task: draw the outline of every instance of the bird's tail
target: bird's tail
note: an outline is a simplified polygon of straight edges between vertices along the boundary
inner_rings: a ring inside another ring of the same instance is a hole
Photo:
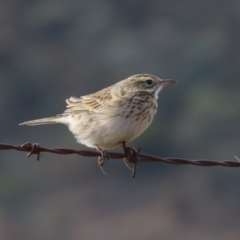
[[[18,124],[21,125],[34,126],[36,125],[51,124],[58,123],[58,121],[57,121],[60,117],[58,116],[54,116],[56,117],[51,117],[40,119],[28,121]]]

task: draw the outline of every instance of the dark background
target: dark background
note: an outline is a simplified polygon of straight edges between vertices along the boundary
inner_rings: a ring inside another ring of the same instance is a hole
[[[240,84],[240,2],[236,0],[186,0],[152,1],[134,0],[118,1],[102,0],[98,1],[62,0],[0,0],[0,143],[21,144],[25,142],[37,142],[42,146],[87,149],[77,143],[67,128],[61,125],[50,125],[34,127],[19,127],[18,123],[28,120],[52,116],[63,112],[65,108],[65,99],[71,96],[80,96],[94,92],[136,73],[150,73],[163,78],[177,79],[178,83],[165,88],[159,96],[159,110],[153,123],[143,135],[130,144],[134,147],[142,147],[142,152],[163,157],[176,157],[196,159],[234,160],[235,155],[240,156],[239,144],[240,128],[239,94]],[[38,163],[33,155],[30,159],[25,158],[25,153],[14,151],[0,151],[0,239],[62,240],[95,239],[169,240],[176,239],[213,240],[240,239],[240,168],[179,166],[156,163],[140,163],[136,179],[131,179],[131,173],[121,161],[111,160],[104,166],[108,175],[104,177],[97,164],[97,159],[81,157],[76,155],[56,155],[45,152]]]

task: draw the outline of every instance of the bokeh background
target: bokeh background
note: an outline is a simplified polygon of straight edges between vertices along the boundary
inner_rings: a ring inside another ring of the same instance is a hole
[[[65,99],[71,96],[79,96],[95,92],[135,73],[150,73],[163,78],[177,79],[178,83],[165,88],[159,96],[159,110],[153,123],[143,135],[131,143],[132,147],[142,147],[142,152],[163,157],[177,157],[195,159],[234,160],[235,155],[240,156],[240,103],[239,98],[240,80],[240,2],[236,0],[170,0],[166,1],[126,0],[121,1],[107,0],[91,1],[67,0],[0,0],[0,143],[21,144],[25,142],[36,142],[45,147],[61,147],[79,149],[87,149],[77,143],[65,126],[59,125],[51,125],[32,127],[19,127],[18,123],[28,120],[51,116],[63,112],[65,108]],[[104,166],[107,176],[103,175],[97,164],[97,159],[70,155],[65,156],[45,153],[37,163],[34,156],[27,160],[25,153],[14,151],[0,151],[0,239],[62,240],[95,239],[170,240],[174,239],[215,240],[240,240],[240,170],[236,168],[183,166],[179,166],[156,163],[139,163],[136,180],[131,178],[131,173],[121,161],[111,160]]]

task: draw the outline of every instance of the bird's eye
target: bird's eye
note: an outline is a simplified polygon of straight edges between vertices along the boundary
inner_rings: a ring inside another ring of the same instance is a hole
[[[147,80],[146,81],[147,85],[150,86],[153,84],[153,80],[149,79]]]

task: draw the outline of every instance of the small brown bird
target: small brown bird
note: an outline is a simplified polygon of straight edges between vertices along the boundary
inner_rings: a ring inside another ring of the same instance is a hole
[[[20,123],[19,125],[26,125],[30,126],[59,123],[67,125],[69,129],[74,135],[78,142],[91,148],[96,148],[104,156],[104,150],[121,147],[123,142],[127,143],[138,137],[140,135],[149,127],[157,111],[158,103],[157,104],[158,94],[163,87],[163,86],[177,82],[174,80],[163,80],[155,76],[148,74],[136,74],[109,87],[92,94],[86,95],[79,98],[75,97],[71,97],[66,100],[67,104],[67,108],[63,113],[56,116]]]

